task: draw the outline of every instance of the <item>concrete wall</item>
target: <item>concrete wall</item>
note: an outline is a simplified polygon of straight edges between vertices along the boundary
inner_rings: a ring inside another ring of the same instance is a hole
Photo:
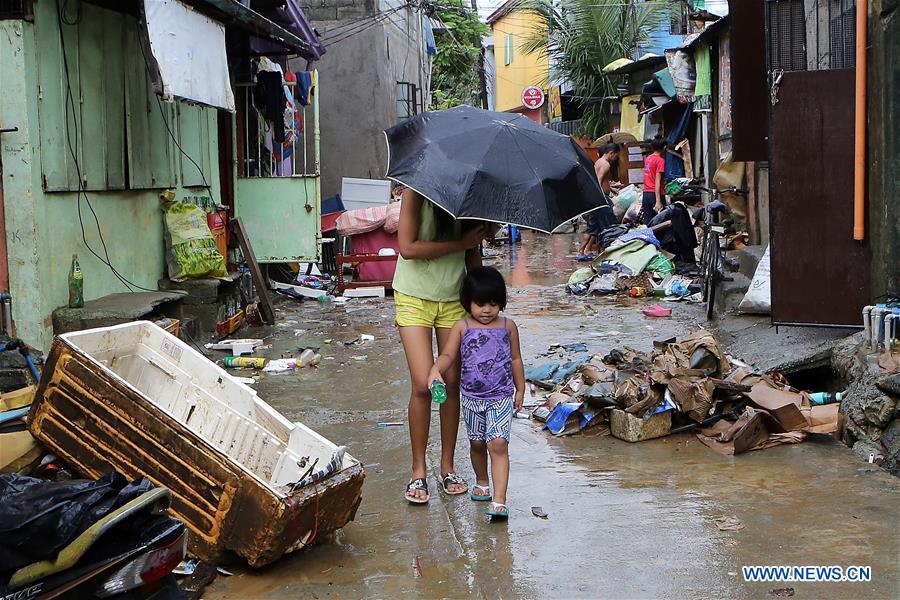
[[[900,3],[896,0],[872,0],[869,5],[868,104],[869,159],[868,186],[868,218],[867,225],[872,247],[872,298],[883,301],[885,295],[900,295]]]
[[[0,160],[3,166],[3,189],[13,314],[19,336],[36,347],[47,350],[52,340],[51,314],[55,308],[66,304],[68,299],[67,277],[72,254],[77,253],[85,276],[84,297],[88,300],[127,289],[101,261],[91,255],[84,244],[78,214],[78,194],[74,192],[45,193],[43,188],[39,127],[39,93],[37,75],[41,53],[35,42],[34,26],[26,21],[0,21],[0,79],[3,83],[3,92],[0,96],[0,124],[20,127],[17,133],[3,135],[0,141]],[[87,194],[99,221],[111,262],[125,277],[140,286],[155,290],[157,280],[165,274],[162,212],[159,208],[159,190],[92,191]],[[219,197],[218,161],[216,127],[212,121],[209,141],[211,162],[208,176],[214,199]],[[96,223],[86,202],[82,199],[80,204],[86,239],[95,250],[103,254]],[[179,195],[198,193],[178,187]]]
[[[427,106],[430,94],[427,83],[430,60],[424,53],[423,36],[418,12],[405,8],[385,14],[400,5],[396,2],[382,2],[380,7],[366,0],[317,0],[304,9],[325,40],[327,52],[316,65],[319,72],[321,147],[321,181],[322,199],[340,193],[342,177],[383,178],[387,168],[387,151],[382,131],[397,123],[396,83],[402,81],[420,85],[420,109],[423,102]],[[370,16],[370,23],[346,24],[366,15]],[[380,9],[382,17],[373,17]]]

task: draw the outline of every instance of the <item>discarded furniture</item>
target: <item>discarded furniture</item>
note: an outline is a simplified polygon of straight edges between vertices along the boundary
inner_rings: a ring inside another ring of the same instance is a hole
[[[334,444],[300,423],[291,423],[248,388],[186,344],[149,322],[133,323],[67,334],[55,338],[36,396],[29,427],[33,435],[85,477],[96,477],[114,468],[130,478],[142,476],[172,491],[172,512],[191,528],[190,550],[207,561],[229,550],[243,556],[251,566],[263,566],[284,554],[312,544],[317,537],[344,526],[354,518],[360,502],[364,472],[360,463]],[[314,483],[296,485],[306,475],[323,469],[334,460],[334,470]]]

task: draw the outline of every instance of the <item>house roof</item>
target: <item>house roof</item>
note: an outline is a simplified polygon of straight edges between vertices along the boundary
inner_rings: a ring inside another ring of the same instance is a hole
[[[492,24],[507,14],[520,0],[508,0],[499,7],[492,13],[487,17],[486,21],[488,24]]]
[[[719,32],[725,28],[729,22],[729,16],[727,15],[711,23],[702,31],[690,35],[685,38],[684,43],[677,49],[688,49],[701,42],[708,42],[717,36]]]
[[[294,1],[283,3],[288,10],[272,11],[264,15],[236,0],[187,0],[188,4],[220,21],[227,27],[233,27],[244,30],[262,39],[276,43],[290,51],[310,60],[318,59],[324,52],[324,48],[305,16]],[[283,22],[285,27],[278,23],[276,19]]]

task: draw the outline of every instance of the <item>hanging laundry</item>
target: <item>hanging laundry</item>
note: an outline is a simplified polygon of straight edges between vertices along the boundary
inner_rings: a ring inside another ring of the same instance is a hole
[[[312,91],[314,86],[313,77],[313,72],[299,71],[294,73],[297,82],[296,91],[296,97],[302,106],[307,106],[310,102]]]
[[[281,143],[285,140],[284,113],[285,105],[282,76],[281,72],[269,71],[258,71],[257,80],[253,93],[254,104],[261,113],[267,122],[271,123],[273,128],[273,135],[276,142]]]

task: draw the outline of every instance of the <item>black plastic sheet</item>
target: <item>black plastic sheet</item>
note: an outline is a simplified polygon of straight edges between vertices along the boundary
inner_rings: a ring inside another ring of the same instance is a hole
[[[99,519],[151,489],[153,484],[143,478],[129,484],[121,474],[112,472],[95,481],[77,480],[54,482],[12,474],[0,476],[0,572],[13,570],[37,561],[55,557],[59,551]]]

